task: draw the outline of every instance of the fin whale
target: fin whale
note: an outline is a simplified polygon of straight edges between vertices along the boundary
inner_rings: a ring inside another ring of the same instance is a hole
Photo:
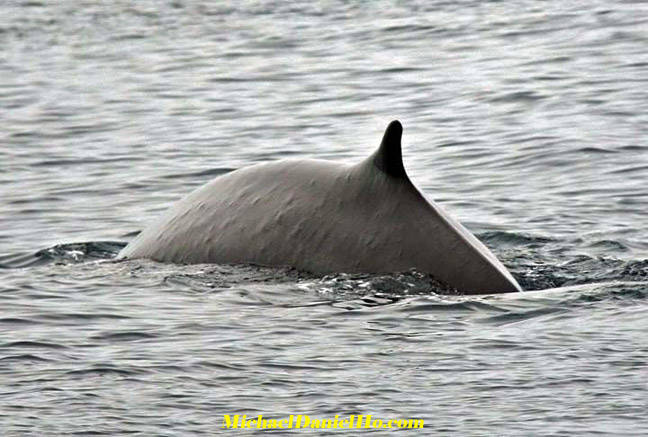
[[[401,155],[402,124],[394,120],[387,128],[379,148],[368,158],[356,164],[343,164],[329,161],[292,159],[260,164],[237,170],[219,177],[188,195],[146,228],[119,253],[119,259],[148,258],[159,261],[185,264],[206,263],[242,263],[269,266],[289,266],[319,274],[338,272],[384,274],[415,269],[434,278],[464,294],[486,294],[522,291],[520,286],[494,255],[473,235],[417,189],[406,174]]]

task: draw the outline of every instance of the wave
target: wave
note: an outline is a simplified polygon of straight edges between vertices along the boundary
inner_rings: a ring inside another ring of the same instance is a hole
[[[51,264],[75,264],[98,260],[113,259],[127,243],[115,241],[98,241],[94,242],[85,242],[62,244],[57,245],[34,252],[4,255],[0,255],[0,269],[11,269],[33,267]]]

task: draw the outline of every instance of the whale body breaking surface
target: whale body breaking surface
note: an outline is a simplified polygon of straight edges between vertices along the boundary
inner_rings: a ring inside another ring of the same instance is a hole
[[[320,160],[292,159],[260,164],[237,170],[216,178],[181,200],[144,230],[120,252],[119,258],[148,258],[159,261],[186,264],[209,263],[235,263],[293,267],[317,274],[344,273],[388,274],[412,269],[430,276],[462,294],[489,294],[521,291],[520,286],[495,256],[472,234],[437,205],[427,199],[411,182],[404,169],[401,152],[402,125],[394,120],[387,128],[379,148],[370,157],[354,165]]]

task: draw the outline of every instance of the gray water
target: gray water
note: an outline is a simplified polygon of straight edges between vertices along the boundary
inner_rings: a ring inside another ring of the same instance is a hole
[[[127,435],[156,436],[250,434],[221,428],[224,413],[281,418],[300,413],[317,419],[368,413],[379,419],[424,419],[425,429],[398,432],[415,435],[647,435],[648,315],[648,8],[645,3],[618,0],[581,2],[379,1],[275,2],[3,0],[0,9],[0,436]],[[392,118],[404,123],[404,161],[413,182],[489,246],[528,292],[496,297],[445,297],[416,271],[381,277],[339,274],[321,278],[293,270],[217,265],[181,266],[142,261],[114,262],[115,254],[144,226],[176,200],[216,176],[247,165],[293,156],[355,162],[372,153]],[[384,430],[336,430],[337,435],[392,434]]]

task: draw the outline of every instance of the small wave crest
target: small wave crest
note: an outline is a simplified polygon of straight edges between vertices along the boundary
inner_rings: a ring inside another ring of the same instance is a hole
[[[99,260],[111,259],[115,257],[123,247],[125,247],[127,243],[112,241],[98,241],[94,242],[86,242],[61,244],[35,252],[4,255],[0,255],[0,268],[9,269],[32,267],[50,264],[73,264]]]

